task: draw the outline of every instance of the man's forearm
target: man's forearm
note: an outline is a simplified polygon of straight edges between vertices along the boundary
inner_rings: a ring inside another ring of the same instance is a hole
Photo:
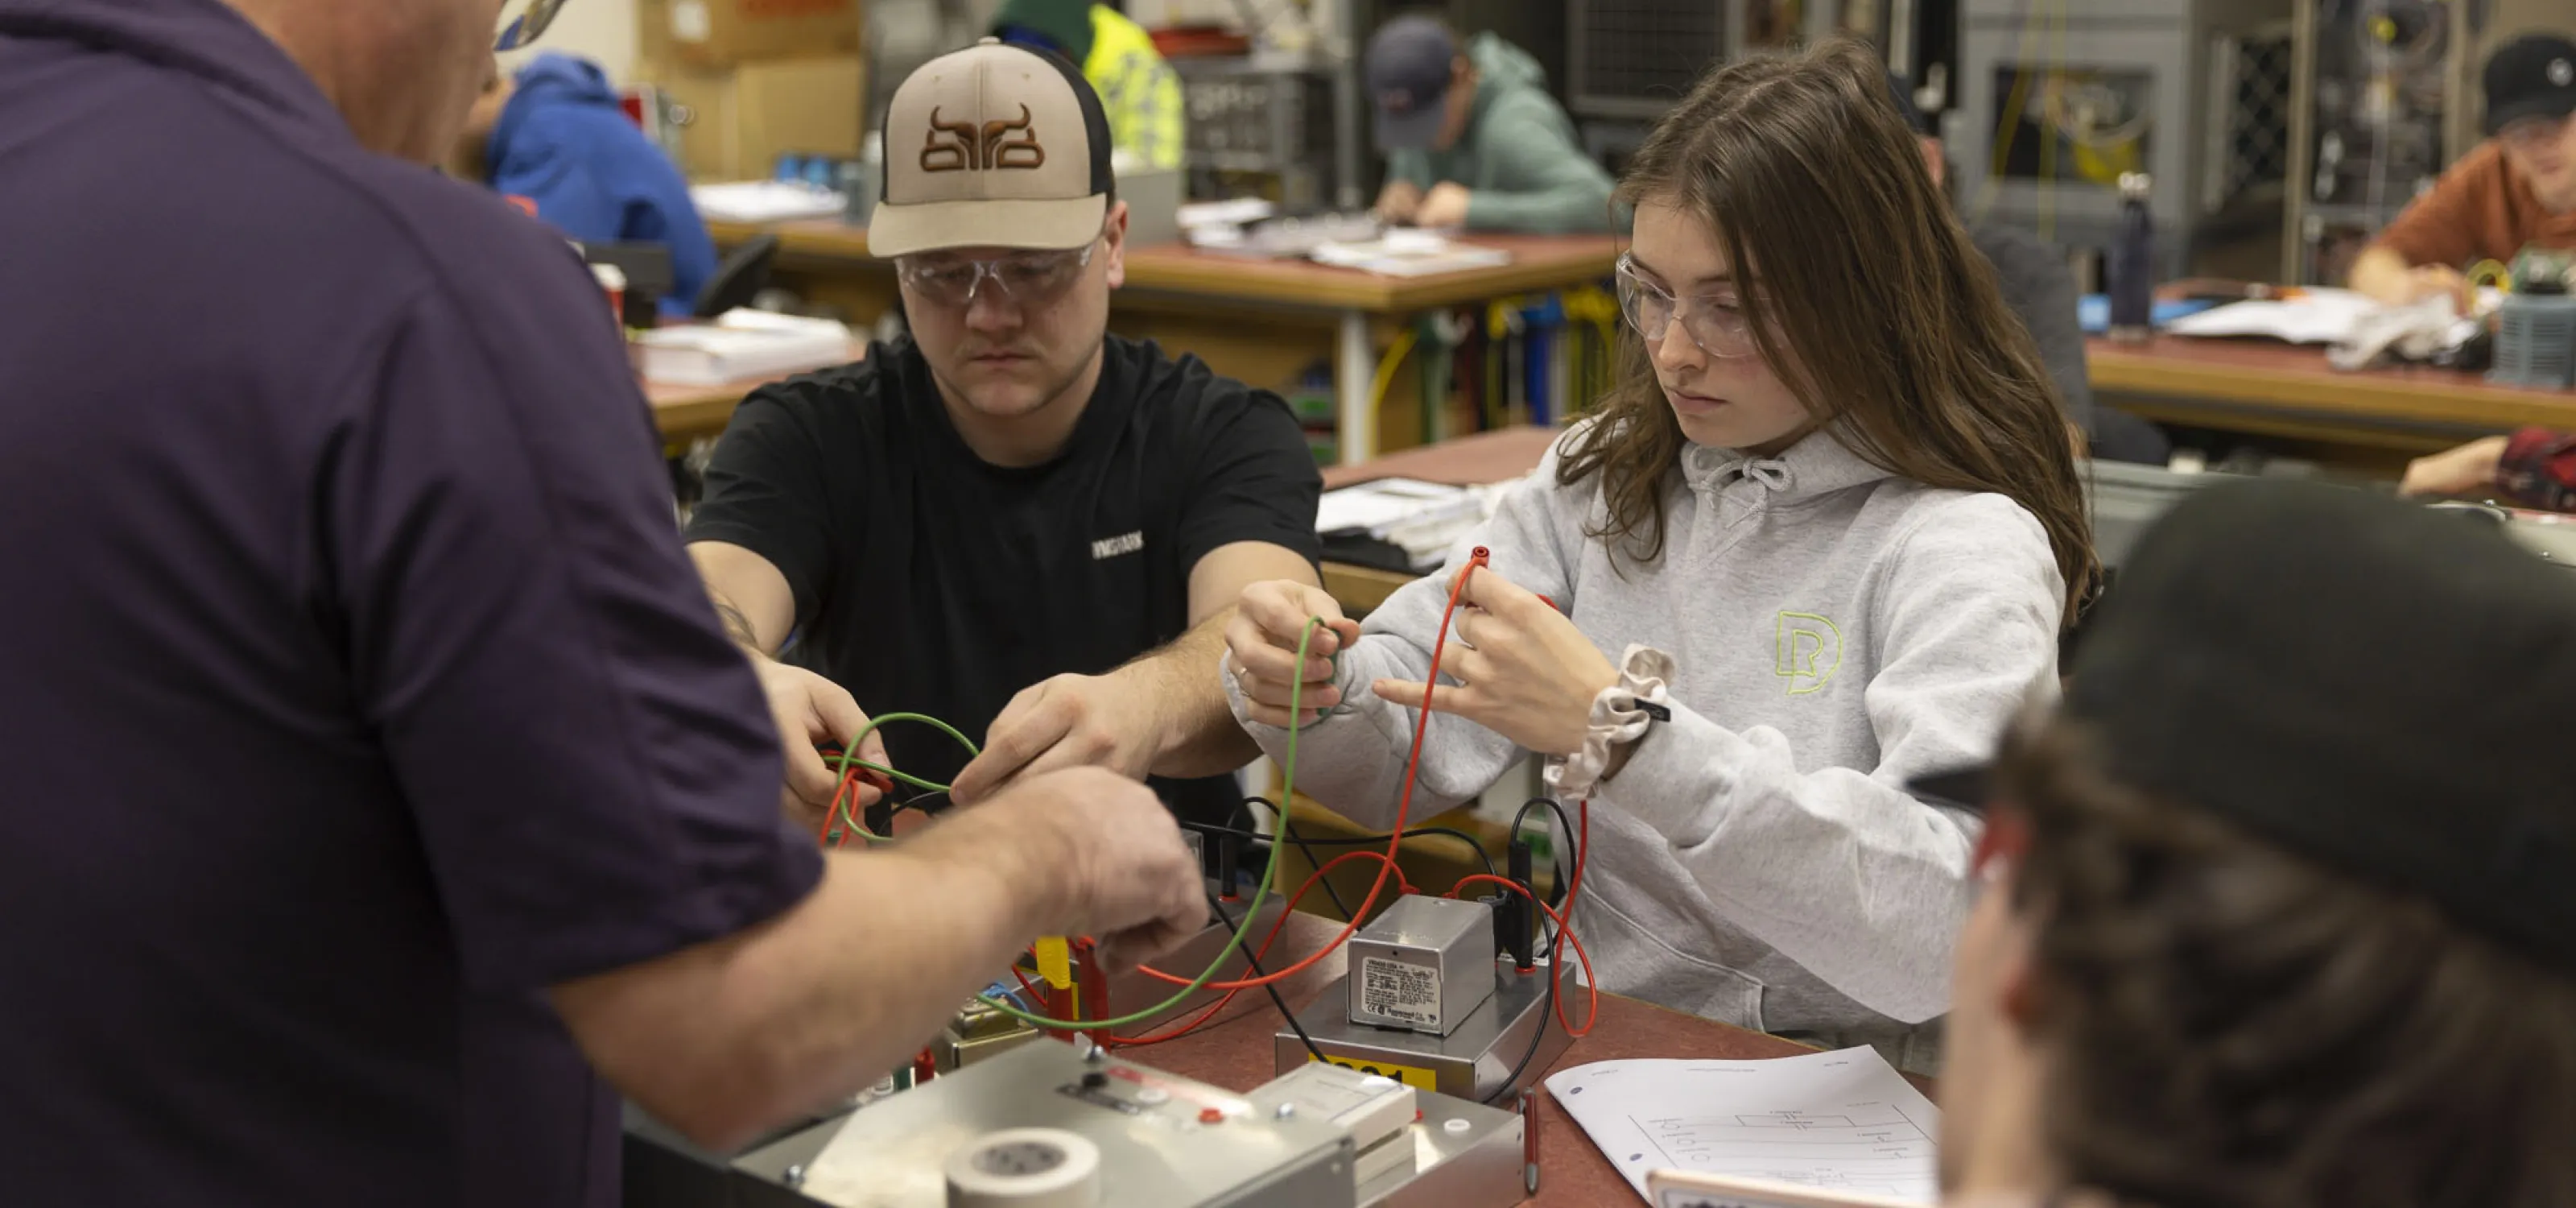
[[[763,648],[754,626],[742,610],[710,587],[710,595],[715,611],[726,634],[739,646],[753,655],[768,657],[771,652]]]
[[[850,1094],[909,1060],[969,998],[1010,962],[1024,943],[1060,912],[1051,895],[1060,874],[1029,855],[1028,839],[962,823],[936,829],[899,848],[831,856],[821,887],[782,917],[753,931],[667,957],[651,990],[654,1001],[622,1016],[626,1023],[657,1035],[650,1045],[586,1045],[605,1076],[670,1123],[719,1149],[747,1142],[761,1131]],[[649,1073],[618,1068],[616,1054],[641,1052],[659,1068]],[[943,903],[934,919],[920,919],[915,908],[924,900]]]
[[[1138,692],[1148,693],[1163,709],[1161,749],[1151,768],[1153,774],[1176,777],[1203,777],[1231,772],[1260,757],[1259,745],[1234,721],[1219,673],[1219,661],[1225,654],[1224,630],[1236,611],[1230,605],[1164,646],[1124,666],[1112,675],[1132,682]]]
[[[697,542],[689,546],[689,553],[725,632],[738,645],[753,654],[772,658],[785,643],[794,625],[794,595],[783,574],[762,556],[746,548],[721,542]]]
[[[1010,836],[990,835],[972,851],[955,850],[956,844],[928,844],[929,851],[909,846],[833,857],[825,885],[806,911],[745,951],[731,983],[758,1009],[741,1023],[752,1031],[746,1058],[789,1113],[851,1094],[912,1059],[954,1013],[1002,970],[1054,912],[1027,909],[1032,882],[998,875],[1027,844]],[[936,922],[911,917],[926,900],[942,902]],[[1054,874],[1029,862],[1027,877],[1051,879]]]

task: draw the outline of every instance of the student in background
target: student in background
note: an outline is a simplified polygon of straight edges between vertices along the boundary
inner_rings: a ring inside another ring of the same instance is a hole
[[[1943,1179],[1954,1208],[2560,1208],[2576,1198],[2576,807],[2563,756],[2566,719],[2576,713],[2576,574],[2540,561],[2490,526],[2337,488],[2253,482],[2209,488],[2182,503],[2138,545],[2089,635],[2061,708],[2009,737],[1991,786],[1966,776],[1943,791],[1991,806],[1976,865],[1979,898],[1961,937],[1941,1098]]]
[[[1454,32],[1434,17],[1408,16],[1389,22],[1370,40],[1364,60],[1365,85],[1376,104],[1375,137],[1387,157],[1387,180],[1375,209],[1387,221],[1432,228],[1535,233],[1595,232],[1613,230],[1610,177],[1583,152],[1567,114],[1544,89],[1544,75],[1534,58],[1491,33],[1479,33],[1462,48]]]
[[[2411,461],[2399,488],[2404,495],[2457,497],[2490,494],[2517,505],[2538,510],[2576,512],[2576,435],[2543,428],[2528,428],[2509,436],[2486,437],[2444,452]]]
[[[1635,206],[1635,240],[1616,271],[1629,326],[1622,377],[1595,418],[1569,432],[1472,540],[1492,557],[1406,585],[1357,626],[1312,585],[1268,582],[1248,590],[1228,638],[1226,677],[1238,717],[1275,757],[1298,724],[1298,787],[1366,824],[1390,823],[1451,582],[1468,571],[1421,756],[1417,818],[1477,795],[1525,754],[1547,756],[1556,793],[1591,800],[1587,870],[1575,920],[1602,988],[1732,1023],[1832,1043],[1876,1043],[1902,1068],[1932,1069],[1948,993],[1948,949],[1967,908],[1975,820],[1908,794],[1908,779],[1981,758],[2030,693],[2053,690],[2059,634],[2098,576],[2070,439],[2037,353],[1933,188],[1871,51],[1843,40],[1796,57],[1757,57],[1719,67],[1671,110],[1639,149],[1620,195]],[[1302,669],[1293,654],[1312,617],[1324,620]]]
[[[497,76],[476,104],[457,153],[462,176],[481,181],[501,194],[529,199],[541,218],[582,243],[660,243],[672,253],[674,289],[661,303],[665,314],[684,318],[719,265],[715,246],[689,195],[686,180],[664,152],[624,113],[617,93],[596,63],[551,51],[540,55],[510,76]]]
[[[2484,129],[2489,138],[2452,164],[2429,191],[2409,205],[2357,258],[2348,279],[2353,289],[2393,305],[2449,294],[2467,305],[2467,283],[2463,270],[2487,259],[2509,264],[2526,245],[2576,249],[2576,116],[2576,42],[2557,34],[2528,34],[2506,43],[2491,55],[2484,69]]]
[[[2020,227],[1988,222],[1967,227],[1972,245],[1993,269],[2004,301],[2032,335],[2070,420],[2080,429],[2092,455],[2109,460],[2161,465],[2171,456],[2170,440],[2152,424],[2125,412],[2098,406],[2091,390],[2075,282],[2064,253]],[[1895,105],[1915,133],[1923,160],[1937,191],[1946,188],[1946,161],[1943,142],[1933,124],[1914,101],[1909,81],[1891,73],[1888,78]]]
[[[1109,5],[1080,0],[1006,0],[995,17],[993,32],[1007,43],[1047,49],[1079,65],[1098,96],[1109,124],[1113,147],[1150,169],[1177,169],[1183,165],[1185,146],[1185,110],[1181,81],[1143,28]]]
[[[753,392],[720,440],[688,532],[690,550],[736,641],[755,657],[784,736],[791,789],[819,816],[835,788],[816,743],[847,738],[872,711],[926,713],[985,740],[977,761],[941,734],[913,726],[883,734],[897,769],[952,786],[956,803],[973,804],[1034,770],[1098,763],[1138,778],[1155,773],[1165,800],[1194,821],[1223,822],[1242,802],[1232,773],[1258,754],[1232,721],[1213,674],[1225,619],[1248,583],[1283,577],[1314,585],[1320,476],[1298,423],[1280,398],[1105,331],[1112,290],[1122,281],[1127,209],[1116,198],[1096,97],[1067,60],[990,40],[921,66],[895,93],[886,120],[889,156],[884,198],[870,222],[871,253],[890,258],[912,334],[872,348],[862,362]]]

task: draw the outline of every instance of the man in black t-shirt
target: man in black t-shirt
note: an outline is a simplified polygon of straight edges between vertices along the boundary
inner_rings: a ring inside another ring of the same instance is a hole
[[[1051,55],[989,42],[927,64],[904,83],[889,108],[884,196],[869,230],[872,253],[894,259],[913,338],[873,347],[863,362],[756,392],[735,415],[707,473],[707,494],[689,528],[692,555],[738,641],[754,653],[788,747],[790,792],[818,811],[830,798],[834,778],[813,747],[854,733],[871,713],[926,713],[986,742],[979,760],[927,726],[886,730],[878,753],[970,802],[1028,771],[1092,763],[1156,782],[1165,799],[1193,819],[1222,820],[1239,801],[1228,773],[1258,755],[1228,713],[1217,672],[1223,620],[1246,584],[1276,577],[1316,583],[1314,516],[1321,478],[1283,401],[1105,331],[1109,292],[1122,281],[1126,208],[1115,201],[1101,105],[1074,68]]]

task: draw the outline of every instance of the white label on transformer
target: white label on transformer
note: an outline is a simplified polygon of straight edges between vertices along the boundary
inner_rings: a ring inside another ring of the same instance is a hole
[[[1380,957],[1366,957],[1361,960],[1361,1010],[1366,1013],[1422,1025],[1439,1024],[1440,978],[1437,968]]]

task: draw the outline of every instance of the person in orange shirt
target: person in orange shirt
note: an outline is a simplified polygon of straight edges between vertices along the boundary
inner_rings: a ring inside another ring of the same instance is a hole
[[[2392,305],[2448,294],[2468,302],[2464,268],[2486,259],[2508,263],[2527,245],[2576,249],[2576,117],[2576,42],[2555,34],[2524,34],[2492,53],[2483,71],[2486,140],[2451,166],[2429,191],[2404,210],[2358,257],[2349,276],[2350,288]]]

